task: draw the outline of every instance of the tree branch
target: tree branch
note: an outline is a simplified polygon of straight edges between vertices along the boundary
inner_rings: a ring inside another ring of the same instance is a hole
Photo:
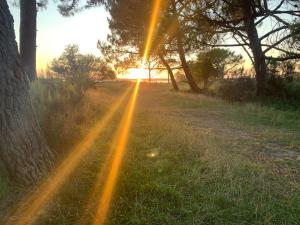
[[[272,34],[284,29],[287,29],[289,27],[285,25],[285,26],[280,27],[273,30],[265,34],[261,37],[260,36],[260,41],[261,41],[266,38]]]
[[[279,61],[285,61],[295,59],[300,59],[300,55],[290,55],[292,56],[280,57],[264,57],[268,60]]]
[[[205,45],[212,47],[238,47],[249,46],[249,44],[211,44],[205,43]]]
[[[253,65],[254,65],[254,61],[250,53],[244,45],[242,45],[242,47],[250,59]],[[241,44],[238,39],[234,36],[233,37],[239,45],[240,44]]]
[[[292,37],[294,35],[290,34],[286,36],[281,39],[268,47],[268,48],[263,51],[264,54],[271,50],[271,49],[275,47],[284,41]]]

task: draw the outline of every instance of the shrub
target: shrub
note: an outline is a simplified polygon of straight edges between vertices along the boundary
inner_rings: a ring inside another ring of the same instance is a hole
[[[224,99],[231,101],[246,101],[253,100],[255,95],[255,82],[252,78],[244,77],[239,77],[241,78],[231,79],[224,79],[221,84],[219,88],[219,95]]]
[[[211,95],[218,96],[226,100],[231,101],[260,101],[265,104],[269,104],[273,102],[274,104],[278,105],[278,103],[285,105],[285,107],[290,104],[294,109],[296,105],[299,109],[300,95],[300,81],[294,78],[287,76],[283,77],[277,76],[272,76],[267,80],[266,91],[266,96],[258,99],[255,95],[255,79],[248,77],[244,77],[233,79],[221,79],[217,80],[210,84],[206,92]]]
[[[272,97],[283,100],[292,101],[300,101],[300,82],[298,81],[294,81],[294,79],[289,76],[284,77],[276,76],[272,76],[268,79],[267,86],[266,95],[270,97]]]
[[[92,112],[90,111],[90,102],[85,97],[86,91],[92,87],[88,81],[76,81],[68,79],[66,80],[56,79],[50,78],[52,79],[39,79],[34,82],[31,87],[31,95],[33,104],[44,134],[50,147],[58,153],[63,153],[70,147],[76,143],[82,136],[87,117],[92,118]]]
[[[216,79],[212,81],[207,88],[206,93],[213,96],[220,96],[220,90],[224,80],[222,79]]]
[[[64,51],[60,57],[53,59],[48,68],[51,72],[53,72],[58,76],[65,79],[72,79],[76,81],[83,79],[87,80],[89,78],[96,80],[106,80],[104,79],[110,80],[116,78],[116,74],[114,70],[104,61],[100,58],[93,55],[85,55],[81,54],[78,45],[67,45]]]
[[[267,80],[266,91],[266,96],[269,96],[279,98],[285,98],[285,81],[286,83],[285,78],[273,75]]]
[[[290,82],[285,85],[285,93],[287,98],[290,99],[296,100],[300,101],[300,82]]]

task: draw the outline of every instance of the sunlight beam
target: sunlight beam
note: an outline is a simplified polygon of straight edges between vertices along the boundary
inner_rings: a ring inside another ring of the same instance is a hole
[[[96,123],[96,124],[83,139],[70,153],[66,159],[62,162],[58,168],[54,170],[47,180],[40,185],[35,192],[26,199],[22,205],[14,214],[11,218],[18,218],[13,223],[9,222],[6,224],[21,225],[28,225],[37,218],[39,213],[51,200],[70,176],[73,171],[77,167],[81,160],[89,151],[96,138],[102,133],[112,119],[116,112],[119,108],[130,92],[133,86],[130,86],[119,98],[117,102],[112,106],[108,113],[106,113],[102,119]]]
[[[162,1],[164,0],[154,0],[154,3],[150,20],[149,28],[147,36],[145,48],[143,57],[143,61],[145,62],[149,56],[151,48],[152,48],[154,36],[156,35],[156,29],[155,29],[159,19],[159,13],[162,6]]]
[[[95,200],[101,192],[101,185],[105,178],[105,175],[108,174],[109,170],[110,162],[111,162],[115,147],[117,144],[120,131],[120,126],[122,126],[122,120],[117,131],[112,139],[112,141],[110,149],[106,156],[103,164],[99,166],[96,179],[93,188],[92,192],[89,194],[87,199],[85,203],[85,208],[83,209],[84,211],[80,219],[76,224],[81,225],[87,220],[90,213],[91,207],[93,204]]]
[[[179,25],[177,21],[176,20],[174,21],[169,25],[167,31],[166,29],[166,33],[165,31],[163,36],[162,34],[161,36],[158,40],[156,45],[152,52],[156,53],[161,50],[163,45],[164,45],[165,40],[164,39],[164,35],[168,35],[172,40],[172,38],[176,33],[178,31]]]
[[[140,80],[137,80],[135,88],[127,108],[126,112],[123,117],[119,128],[117,134],[116,139],[112,142],[117,144],[113,146],[114,152],[109,168],[109,172],[102,192],[99,200],[98,205],[92,225],[103,225],[107,217],[115,188],[122,163],[123,158],[128,140],[130,130],[132,123],[133,115],[135,107],[140,84]]]

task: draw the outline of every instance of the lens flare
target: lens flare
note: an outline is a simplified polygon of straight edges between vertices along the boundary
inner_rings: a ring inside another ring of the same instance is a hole
[[[118,129],[118,130],[115,134],[109,151],[107,155],[103,161],[104,163],[99,167],[93,188],[92,192],[89,195],[85,203],[85,208],[82,210],[84,211],[80,219],[76,224],[81,225],[89,218],[90,212],[91,209],[95,202],[95,199],[98,198],[101,193],[101,185],[102,185],[105,178],[106,178],[105,175],[108,174],[109,170],[110,163],[112,160],[112,158],[114,151],[115,146],[117,145],[120,129]]]
[[[41,184],[34,193],[25,199],[21,206],[14,214],[11,218],[17,218],[17,220],[12,223],[8,223],[6,224],[21,225],[27,225],[32,223],[38,216],[39,212],[47,206],[47,205],[67,180],[78,165],[83,157],[88,153],[90,148],[99,135],[102,133],[112,119],[115,114],[132,89],[131,85],[120,97],[117,102],[113,105],[109,111],[89,132],[83,139],[71,152],[66,159],[62,162],[58,168],[56,168],[46,181]]]
[[[179,26],[178,22],[175,19],[168,27],[168,29],[163,33],[165,34],[160,36],[155,47],[152,51],[154,53],[156,53],[160,51],[163,47],[165,40],[165,35],[169,36],[169,39],[172,39],[178,30]]]
[[[114,151],[111,162],[110,161],[109,171],[104,187],[99,200],[98,205],[92,225],[103,225],[107,217],[108,213],[111,203],[116,184],[122,163],[125,150],[128,140],[130,130],[132,123],[133,115],[136,103],[136,101],[140,84],[140,79],[137,82],[126,111],[123,117],[118,130],[116,138],[112,143],[116,143],[113,147]]]
[[[163,0],[154,0],[154,3],[150,20],[149,28],[147,36],[145,48],[143,58],[144,62],[145,61],[148,59],[153,43],[154,38],[156,34],[156,29],[155,29],[158,23],[159,19],[160,9],[162,8],[162,4]]]
[[[21,206],[12,217],[14,218],[18,218],[12,225],[27,225],[32,223],[37,218],[40,211],[45,208],[50,201],[55,196],[62,186],[70,176],[81,160],[88,152],[95,140],[107,126],[129,93],[131,89],[130,87],[111,108],[109,112],[93,127],[82,141],[75,147],[71,153],[46,181],[42,183],[32,195],[25,199]],[[138,79],[126,111],[121,122],[115,139],[111,156],[111,162],[107,162],[109,166],[109,171],[98,203],[98,207],[92,225],[103,225],[107,217],[110,206],[123,159],[128,139],[129,133],[132,123],[133,115],[140,84],[140,80]],[[148,58],[153,45],[153,41],[156,34],[156,27],[159,21],[160,11],[164,0],[154,0],[153,8],[150,20],[149,29],[147,36],[143,58],[143,65]]]

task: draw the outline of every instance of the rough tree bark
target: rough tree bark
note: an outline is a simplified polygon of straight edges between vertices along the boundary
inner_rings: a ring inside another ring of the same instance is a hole
[[[174,76],[173,72],[171,68],[167,62],[162,54],[159,54],[159,57],[163,64],[166,68],[171,79],[171,80],[174,90],[178,91],[179,89]]]
[[[257,96],[262,96],[265,94],[266,84],[267,69],[265,56],[263,52],[262,47],[255,24],[253,13],[253,8],[251,4],[254,1],[244,0],[243,0],[242,5],[243,12],[244,16],[244,22],[246,29],[247,35],[249,39],[250,48],[253,54],[254,64],[256,76],[256,92]]]
[[[23,184],[28,185],[34,183],[47,174],[52,165],[53,155],[48,147],[42,134],[31,104],[31,100],[29,94],[29,83],[22,67],[20,57],[18,53],[13,26],[13,19],[10,13],[6,0],[0,0],[0,88],[0,156],[12,178]]]
[[[36,76],[36,39],[37,31],[36,33],[37,25],[37,11],[36,0],[20,0],[20,54],[22,63],[28,77],[31,81],[35,80]]]

